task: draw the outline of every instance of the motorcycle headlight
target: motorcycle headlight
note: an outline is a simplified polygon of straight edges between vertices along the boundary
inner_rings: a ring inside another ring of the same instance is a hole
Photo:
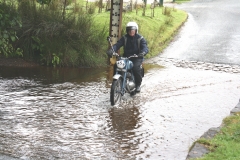
[[[125,64],[124,60],[120,60],[116,62],[118,68],[124,69],[122,68],[124,68],[126,64]]]

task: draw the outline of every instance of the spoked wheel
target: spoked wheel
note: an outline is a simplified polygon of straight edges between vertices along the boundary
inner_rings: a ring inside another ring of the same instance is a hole
[[[111,88],[110,97],[111,105],[114,105],[120,100],[122,95],[121,94],[122,79],[120,78],[116,80],[113,80]]]

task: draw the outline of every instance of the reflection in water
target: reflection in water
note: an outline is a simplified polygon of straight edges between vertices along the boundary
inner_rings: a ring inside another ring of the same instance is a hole
[[[123,108],[119,107],[121,108],[113,108],[109,109],[110,120],[109,124],[109,128],[112,128],[112,139],[116,144],[114,145],[116,149],[114,151],[116,155],[120,158],[134,158],[137,153],[136,152],[138,148],[139,142],[140,137],[136,136],[135,130],[139,127],[138,124],[140,120],[139,115],[140,114],[137,107],[127,107]]]
[[[132,108],[127,107],[123,108],[111,108],[109,111],[110,116],[111,120],[111,125],[115,131],[122,132],[128,130],[132,130],[137,128],[137,124],[138,120],[139,112],[137,107]]]
[[[5,67],[1,66],[0,71],[0,78],[7,79],[16,79],[20,78],[30,80],[36,80],[42,83],[43,84],[51,84],[56,83],[71,82],[75,83],[88,82],[94,81],[99,82],[97,81],[102,81],[103,78],[111,81],[113,74],[113,67],[111,66],[104,68],[60,68],[38,67],[32,67],[28,68],[22,67]],[[149,69],[161,67],[161,66],[150,64],[144,64],[145,71],[147,72]]]
[[[25,68],[1,67],[0,72],[0,148],[0,153],[24,159],[83,159],[85,158],[90,159],[97,158],[106,159],[131,158],[140,153],[138,146],[142,135],[136,132],[139,127],[140,117],[140,113],[137,107],[133,105],[126,104],[122,106],[114,107],[110,106],[109,95],[112,73],[110,72],[113,68],[87,69],[53,68],[38,67],[36,68]]]
[[[51,84],[55,83],[72,82],[76,83],[80,82],[99,81],[101,80],[99,78],[106,76],[106,68],[59,68],[39,67],[33,67],[29,68],[19,67],[21,68],[13,67],[1,67],[0,70],[0,77],[5,78],[11,79],[14,78],[14,79],[19,78],[35,80],[39,81],[43,84]]]

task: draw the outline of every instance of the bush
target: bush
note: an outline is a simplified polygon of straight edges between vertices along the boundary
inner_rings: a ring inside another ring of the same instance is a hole
[[[18,38],[16,35],[15,28],[21,26],[21,25],[17,11],[14,5],[15,4],[10,3],[6,4],[8,3],[4,1],[5,2],[0,3],[0,45],[0,54],[1,56],[10,57],[15,57],[22,56],[22,51],[21,49],[14,46],[15,42]]]
[[[51,4],[48,6],[39,6],[33,1],[27,1],[19,3],[19,11],[21,14],[23,26],[18,31],[18,35],[20,36],[19,45],[23,48],[24,52],[24,56],[33,59],[37,60],[41,63],[45,65],[62,66],[94,66],[101,65],[104,63],[98,63],[99,61],[104,59],[105,55],[105,51],[101,51],[103,43],[101,39],[106,36],[106,29],[97,27],[94,26],[93,19],[91,15],[80,12],[77,13],[69,11],[64,14],[64,11],[60,9],[56,9],[56,7],[52,7],[52,5],[57,6],[56,4]],[[98,62],[95,62],[96,59]]]

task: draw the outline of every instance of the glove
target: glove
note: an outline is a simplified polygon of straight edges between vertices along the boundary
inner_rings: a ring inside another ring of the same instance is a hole
[[[144,52],[142,52],[138,54],[138,57],[142,57],[143,58],[144,57],[146,53]]]
[[[113,53],[113,51],[114,50],[110,49],[105,53],[109,56],[107,57],[112,57]]]

